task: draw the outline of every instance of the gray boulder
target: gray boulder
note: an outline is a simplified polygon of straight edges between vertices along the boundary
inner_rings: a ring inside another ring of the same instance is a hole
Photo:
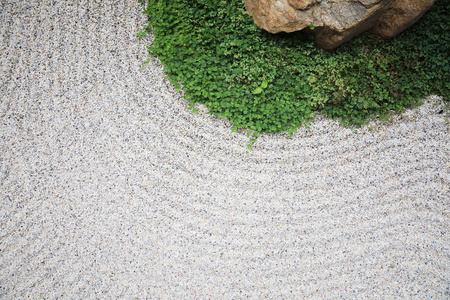
[[[255,22],[259,27],[272,33],[297,31],[314,26],[315,41],[317,46],[326,50],[332,50],[343,43],[364,32],[369,31],[373,34],[385,39],[393,37],[417,21],[433,4],[435,0],[311,0],[244,0],[247,10],[252,16]]]

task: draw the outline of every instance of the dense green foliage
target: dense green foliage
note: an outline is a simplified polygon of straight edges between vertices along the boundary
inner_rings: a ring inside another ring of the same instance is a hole
[[[178,88],[180,82],[192,108],[196,103],[203,103],[214,115],[228,118],[236,129],[247,128],[254,133],[292,131],[312,117],[315,111],[320,111],[329,117],[341,119],[344,124],[358,126],[365,123],[373,117],[386,115],[390,111],[417,104],[418,100],[432,93],[448,97],[450,89],[450,66],[449,62],[450,46],[450,0],[438,0],[429,12],[416,24],[391,41],[381,41],[369,36],[363,36],[347,43],[331,53],[315,48],[313,38],[302,32],[291,34],[271,34],[259,29],[245,10],[242,0],[149,0],[145,11],[149,18],[149,25],[144,28],[154,33],[155,39],[153,45],[149,47],[150,53],[161,60],[170,79]]]

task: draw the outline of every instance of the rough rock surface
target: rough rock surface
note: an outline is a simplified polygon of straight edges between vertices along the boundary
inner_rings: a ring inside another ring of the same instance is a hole
[[[370,32],[383,38],[390,38],[396,35],[417,21],[433,4],[435,0],[359,0],[355,1],[339,0],[244,0],[247,9],[259,27],[273,33],[298,31],[313,25],[315,28],[316,44],[321,48],[328,50],[334,49],[343,43],[364,32],[370,30]]]

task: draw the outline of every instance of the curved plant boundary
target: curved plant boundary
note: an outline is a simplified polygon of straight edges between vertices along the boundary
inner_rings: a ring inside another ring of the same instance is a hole
[[[292,134],[302,124],[307,124],[316,111],[334,119],[340,119],[345,126],[358,127],[377,117],[386,118],[391,111],[397,111],[420,104],[420,100],[431,94],[443,96],[447,102],[450,89],[450,14],[450,1],[438,0],[420,21],[395,38],[389,41],[381,41],[366,35],[348,42],[333,52],[326,52],[315,47],[312,37],[302,32],[272,35],[258,28],[245,10],[243,0],[149,0],[144,10],[150,21],[138,35],[153,31],[155,41],[148,48],[151,55],[157,56],[164,65],[168,77],[178,90],[182,86],[191,109],[196,112],[195,103],[203,103],[213,115],[230,119],[234,130],[248,129],[249,147],[261,133],[288,132]]]

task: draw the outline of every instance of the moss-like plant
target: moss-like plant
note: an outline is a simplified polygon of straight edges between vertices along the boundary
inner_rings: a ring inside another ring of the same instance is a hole
[[[314,112],[319,111],[332,118],[339,118],[343,124],[350,126],[360,126],[376,116],[384,116],[389,112],[418,104],[420,100],[432,93],[448,98],[450,87],[450,0],[438,0],[428,13],[416,24],[397,37],[389,41],[381,41],[369,36],[363,36],[345,44],[332,52],[326,52],[315,47],[312,37],[302,32],[273,35],[258,28],[245,10],[243,0],[149,0],[145,10],[150,22],[144,29],[153,31],[155,39],[149,50],[151,54],[158,57],[165,66],[165,71],[173,84],[180,89],[180,83],[191,106],[195,111],[195,103],[203,103],[214,115],[228,118],[234,126],[233,130],[246,128],[254,134],[287,131],[291,133],[313,116]]]

